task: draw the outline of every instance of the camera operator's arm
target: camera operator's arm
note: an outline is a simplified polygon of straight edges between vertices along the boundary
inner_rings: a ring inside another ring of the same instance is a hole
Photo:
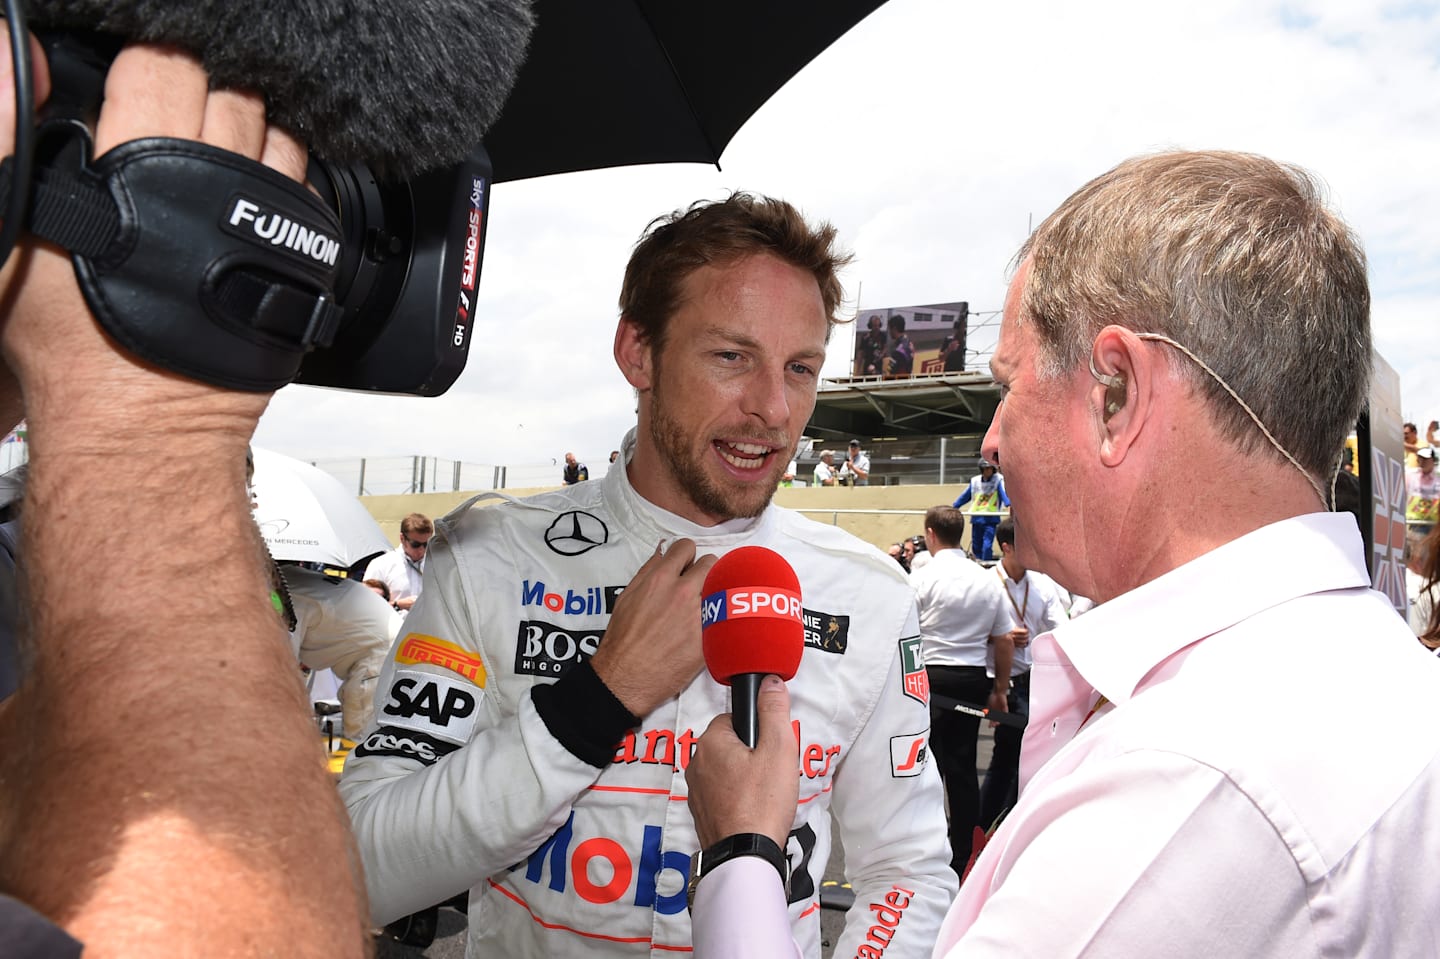
[[[0,884],[86,942],[86,955],[362,955],[366,944],[355,860],[344,817],[308,716],[285,633],[270,607],[262,548],[243,490],[244,451],[269,396],[217,389],[155,370],[117,351],[89,316],[65,253],[32,241],[18,246],[3,274],[3,352],[23,391],[32,448],[22,553],[29,616],[27,669],[20,690],[0,708]],[[259,97],[207,90],[207,76],[193,60],[168,50],[132,46],[110,70],[96,151],[151,134],[201,140],[259,160],[298,180],[305,170],[305,149],[267,124]],[[0,154],[11,149],[10,83],[0,81]]]

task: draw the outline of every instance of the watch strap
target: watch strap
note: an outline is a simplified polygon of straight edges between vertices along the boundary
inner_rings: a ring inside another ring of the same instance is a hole
[[[727,861],[743,856],[755,856],[763,859],[775,867],[785,888],[789,889],[789,861],[782,848],[771,837],[755,833],[742,833],[726,837],[707,848],[692,855],[691,871],[687,892],[687,905],[692,908],[699,880]]]

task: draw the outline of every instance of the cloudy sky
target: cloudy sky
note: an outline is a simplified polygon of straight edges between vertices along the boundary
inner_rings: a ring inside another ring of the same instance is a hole
[[[968,300],[974,313],[1000,309],[1009,259],[1029,229],[1082,183],[1129,155],[1168,148],[1224,148],[1259,152],[1312,169],[1328,184],[1333,204],[1361,235],[1369,254],[1377,347],[1401,377],[1405,416],[1424,424],[1440,415],[1440,3],[1367,0],[1212,0],[1204,4],[1142,0],[963,2],[959,0],[890,0],[790,82],[741,130],[722,157],[723,172],[702,165],[668,165],[574,174],[499,185],[494,190],[474,339],[466,371],[441,398],[382,397],[291,386],[276,396],[257,433],[257,444],[309,460],[422,455],[544,471],[571,449],[599,471],[633,419],[633,396],[610,358],[619,283],[631,245],[649,220],[660,213],[737,188],[778,195],[835,224],[857,260],[844,277],[850,309]],[[843,374],[850,351],[850,333],[839,331],[825,372]]]

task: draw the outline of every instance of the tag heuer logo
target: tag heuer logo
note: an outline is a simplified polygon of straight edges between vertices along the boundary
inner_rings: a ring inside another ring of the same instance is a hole
[[[558,516],[545,533],[545,542],[551,550],[561,555],[570,556],[580,555],[608,541],[608,528],[597,516],[579,511],[570,511]]]
[[[902,688],[905,695],[917,700],[923,705],[929,705],[929,688],[928,675],[925,669],[921,647],[921,637],[915,636],[899,640],[902,672]]]

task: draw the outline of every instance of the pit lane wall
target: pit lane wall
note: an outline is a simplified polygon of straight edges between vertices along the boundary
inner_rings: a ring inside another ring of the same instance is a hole
[[[905,537],[923,535],[923,514],[930,506],[951,504],[964,488],[960,485],[916,485],[818,488],[812,487],[780,488],[774,502],[784,507],[802,511],[813,520],[845,529],[861,539],[883,549]],[[442,493],[366,496],[359,498],[382,528],[391,544],[398,543],[400,519],[414,511],[433,517],[443,516],[476,493],[472,492],[446,492]],[[506,489],[507,494],[519,498],[555,488],[543,487],[532,489]],[[964,546],[968,546],[969,533],[967,528]]]

